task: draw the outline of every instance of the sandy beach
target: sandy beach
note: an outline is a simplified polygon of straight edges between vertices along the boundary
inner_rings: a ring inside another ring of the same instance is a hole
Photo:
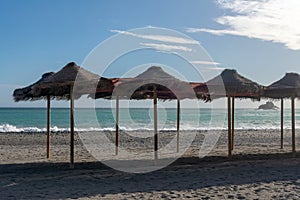
[[[157,1],[69,1],[8,0],[1,1],[0,14],[1,35],[0,74],[0,200],[70,199],[91,200],[172,199],[219,200],[236,199],[265,200],[300,200],[300,0],[199,0],[185,1],[181,0]]]
[[[80,141],[76,134],[75,159],[75,169],[69,169],[69,133],[51,133],[51,156],[49,160],[46,159],[45,141],[45,134],[37,133],[0,133],[0,177],[0,195],[2,199],[90,199],[213,199],[300,199],[300,163],[299,152],[295,155],[291,154],[290,131],[285,132],[284,149],[280,149],[278,130],[267,130],[245,131],[236,131],[235,147],[232,159],[227,159],[226,131],[221,131],[221,136],[216,146],[205,158],[199,159],[199,147],[203,138],[203,132],[195,130],[197,137],[186,153],[178,160],[165,168],[149,173],[134,174],[122,172],[109,168],[91,156]],[[175,133],[168,132],[160,135],[161,141]],[[119,142],[124,144],[127,139],[121,137]],[[297,147],[300,142],[298,133],[297,138]],[[140,152],[142,148],[135,145]],[[105,134],[114,134],[108,132]]]

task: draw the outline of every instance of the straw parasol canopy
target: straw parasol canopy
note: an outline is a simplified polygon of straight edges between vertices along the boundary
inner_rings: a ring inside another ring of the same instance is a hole
[[[209,97],[208,100],[212,100],[218,98],[227,97],[227,111],[228,117],[227,115],[228,127],[228,157],[231,157],[234,146],[234,104],[235,98],[248,98],[252,99],[259,100],[263,92],[264,87],[255,82],[252,81],[238,74],[236,70],[230,69],[225,69],[221,74],[210,80],[205,83],[207,84],[200,85],[195,87],[194,89],[196,93],[200,92],[200,94],[205,94]]]
[[[34,91],[34,87],[38,85],[40,83],[47,80],[48,79],[56,73],[52,72],[49,72],[44,74],[43,74],[41,79],[34,83],[26,87],[22,88],[21,88],[14,90],[13,95],[15,101],[17,102],[21,101],[34,100],[38,100],[42,98],[46,95],[42,93],[38,95]],[[46,92],[45,90],[44,92]]]
[[[300,75],[296,73],[286,73],[284,77],[268,86],[265,90],[264,95],[265,97],[275,99],[281,99],[281,148],[283,148],[283,130],[284,126],[283,121],[284,115],[283,110],[284,102],[284,98],[290,98],[291,100],[291,115],[292,143],[292,152],[295,153],[296,151],[296,147],[295,126],[295,99],[296,97],[300,98]]]
[[[49,95],[58,99],[66,99],[66,100],[70,99],[70,94],[74,91],[74,98],[78,98],[84,94],[94,94],[98,88],[98,91],[102,89],[106,91],[106,88],[111,89],[113,86],[111,80],[101,77],[86,70],[78,66],[73,61],[65,66],[59,71],[52,76],[36,85],[35,84],[34,91],[39,96],[41,96],[46,93]],[[105,92],[101,95],[107,95]]]
[[[119,99],[133,99],[138,100],[149,99],[153,99],[154,131],[154,159],[157,160],[158,158],[158,128],[157,123],[158,119],[157,114],[157,99],[166,100],[172,100],[177,99],[177,152],[179,152],[179,137],[180,115],[180,100],[187,98],[197,98],[192,86],[190,83],[182,81],[172,76],[164,71],[161,67],[156,66],[152,66],[145,71],[134,78],[121,78],[113,80],[115,87],[114,91],[112,95],[116,98],[116,137],[115,141],[116,151],[116,155],[118,154],[119,134]]]
[[[88,95],[95,94],[96,90],[102,90],[101,97],[105,97],[107,95],[111,95],[111,92],[107,93],[108,91],[112,91],[113,85],[112,81],[109,79],[103,78],[84,69],[79,67],[73,62],[69,63],[59,71],[56,73],[47,73],[43,75],[42,79],[37,82],[36,83],[24,88],[15,90],[14,97],[16,101],[32,99],[30,100],[36,100],[42,98],[47,98],[47,159],[50,155],[50,99],[53,98],[70,100],[70,167],[74,168],[74,98],[80,98],[81,95],[88,94]]]
[[[300,75],[296,73],[286,73],[284,77],[268,86],[266,88],[264,92],[264,96],[268,98],[278,99],[285,98],[296,97],[300,97]]]
[[[152,66],[142,73],[134,78],[122,78],[118,79],[115,83],[115,94],[119,95],[121,98],[141,100],[142,99],[153,99],[154,90],[158,91],[157,92],[157,98],[163,100],[181,99],[188,98],[195,98],[196,96],[191,85],[187,82],[182,81],[174,77],[167,73],[160,67],[156,66]]]
[[[235,97],[240,98],[248,98],[255,99],[259,100],[263,92],[264,87],[263,86],[244,77],[237,73],[237,71],[233,69],[225,69],[221,74],[210,80],[206,82],[206,85],[201,85],[195,88],[196,91],[199,90],[206,93],[210,96],[211,99],[219,98],[227,96]]]

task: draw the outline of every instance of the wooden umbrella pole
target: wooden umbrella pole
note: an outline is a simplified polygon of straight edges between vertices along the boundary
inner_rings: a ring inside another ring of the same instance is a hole
[[[232,155],[231,148],[231,107],[230,96],[228,96],[228,156],[230,159]]]
[[[283,128],[284,118],[283,120],[284,114],[284,101],[282,97],[281,100],[281,149],[283,149]]]
[[[157,127],[157,89],[155,86],[154,91],[153,99],[154,107],[154,159],[157,160],[158,158],[158,142]]]
[[[294,153],[296,152],[295,143],[295,101],[294,97],[292,97],[291,101],[292,117],[291,115],[292,121],[292,152]]]
[[[180,124],[180,99],[177,99],[177,154],[179,151],[179,138]]]
[[[74,99],[73,94],[71,89],[70,96],[70,167],[73,168],[74,168]]]
[[[115,141],[115,155],[118,155],[118,151],[119,139],[119,97],[120,96],[116,95],[116,122],[115,126],[116,130]]]
[[[47,99],[47,159],[51,158],[50,157],[50,97],[48,94]]]
[[[234,148],[234,117],[235,113],[234,109],[235,109],[234,107],[235,99],[236,98],[232,97],[232,110],[231,117],[232,115],[231,126],[231,133],[232,131],[231,138],[231,150],[235,149]]]

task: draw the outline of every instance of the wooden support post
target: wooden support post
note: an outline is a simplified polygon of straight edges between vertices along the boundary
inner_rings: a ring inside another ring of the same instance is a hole
[[[228,96],[228,156],[230,159],[232,155],[231,148],[231,107],[230,96]]]
[[[231,114],[232,118],[231,123],[232,121],[231,126],[232,126],[231,129],[232,134],[231,135],[231,150],[235,149],[234,148],[234,117],[235,113],[234,111],[235,107],[234,109],[235,105],[234,107],[235,99],[236,98],[232,97],[232,112]]]
[[[281,149],[283,149],[283,128],[284,124],[283,126],[284,121],[283,117],[284,119],[284,101],[282,97],[281,99],[281,144],[280,142],[281,146]]]
[[[292,152],[294,153],[296,152],[295,143],[295,99],[296,98],[292,97],[291,102],[292,116],[291,115],[292,123]]]
[[[51,121],[50,116],[50,97],[48,94],[47,99],[47,159],[51,158],[50,157],[50,119]]]
[[[157,160],[158,158],[158,141],[157,124],[157,89],[158,88],[154,87],[153,104],[154,102],[154,159]]]
[[[74,168],[74,101],[73,92],[71,88],[70,95],[70,168]]]
[[[120,96],[116,95],[116,122],[115,126],[116,130],[115,137],[115,155],[118,155],[118,151],[119,139],[119,97]]]
[[[180,124],[180,99],[177,99],[177,154],[179,151],[179,138]]]

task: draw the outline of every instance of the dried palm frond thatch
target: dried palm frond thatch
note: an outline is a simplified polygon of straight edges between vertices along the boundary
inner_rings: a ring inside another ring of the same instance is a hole
[[[74,92],[74,98],[78,98],[82,95],[87,94],[94,95],[98,91],[100,92],[97,97],[104,98],[110,98],[114,86],[112,80],[101,77],[86,70],[78,66],[74,62],[70,62],[59,71],[57,73],[51,72],[44,74],[40,80],[33,84],[29,86],[15,90],[13,94],[15,101],[37,100],[46,98],[48,96],[55,98],[59,100],[69,100],[71,92]]]
[[[205,93],[210,96],[211,99],[219,98],[223,97],[228,96],[239,98],[247,98],[259,100],[261,97],[263,93],[264,86],[263,86],[244,77],[237,73],[237,71],[232,69],[225,69],[221,74],[212,79],[208,81],[207,81],[205,85],[201,85],[195,88],[196,91],[199,90]]]
[[[187,82],[182,81],[178,79],[163,71],[161,67],[153,66],[134,78],[119,78],[115,83],[115,89],[114,93],[120,96],[120,98],[141,100],[142,99],[152,99],[154,94],[154,90],[158,91],[157,92],[157,98],[163,100],[181,99],[190,98],[195,98],[196,95],[191,85]]]
[[[110,91],[113,86],[111,80],[101,77],[86,70],[78,66],[73,62],[71,62],[64,67],[48,79],[38,84],[34,87],[34,90],[37,95],[43,95],[46,90],[49,95],[58,99],[69,99],[71,92],[74,92],[74,97],[77,98],[84,94],[91,94],[95,93],[97,89],[104,89],[102,90],[110,89]],[[104,94],[107,95],[109,94]]]
[[[296,73],[286,73],[284,77],[268,86],[266,88],[264,92],[264,96],[268,98],[279,99],[283,98],[300,97],[300,75]]]
[[[35,93],[33,88],[40,83],[46,80],[50,77],[56,73],[52,72],[49,72],[44,74],[43,74],[41,79],[34,83],[28,86],[23,88],[19,88],[15,90],[14,89],[13,95],[14,99],[16,102],[20,101],[35,100],[43,99],[46,94],[40,94],[38,95]]]

